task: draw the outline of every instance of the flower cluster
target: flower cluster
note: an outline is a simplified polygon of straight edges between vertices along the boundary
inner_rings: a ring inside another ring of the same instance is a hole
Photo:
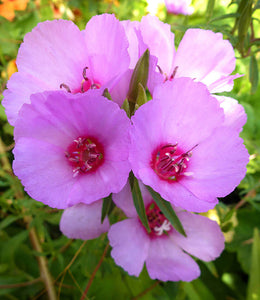
[[[201,274],[198,265],[188,254],[209,262],[219,256],[224,247],[224,238],[217,223],[195,213],[206,212],[217,204],[219,198],[231,193],[244,177],[248,160],[248,153],[239,134],[246,121],[244,109],[235,99],[214,95],[215,92],[228,91],[232,89],[234,79],[241,75],[230,75],[235,69],[235,59],[232,47],[219,33],[200,29],[188,29],[176,51],[170,26],[149,15],[142,18],[140,22],[118,21],[114,15],[104,14],[92,18],[87,24],[85,30],[81,31],[70,21],[59,20],[43,22],[26,35],[18,53],[17,61],[18,71],[9,80],[3,102],[9,122],[14,126],[14,137],[15,141],[13,169],[31,197],[52,207],[64,210],[60,223],[60,229],[68,238],[92,239],[107,231],[112,250],[111,254],[117,264],[124,268],[130,275],[138,276],[145,264],[151,279],[192,281]],[[128,218],[110,226],[108,216],[101,215],[102,207],[111,197]],[[161,205],[163,200],[168,206],[170,215],[165,212]],[[152,96],[149,102],[145,97],[148,92]],[[178,221],[176,227],[171,217]],[[135,205],[138,197],[140,206]]]

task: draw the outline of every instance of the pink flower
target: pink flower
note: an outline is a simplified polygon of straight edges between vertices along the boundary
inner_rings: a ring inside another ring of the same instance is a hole
[[[125,81],[125,75],[128,79],[129,56],[127,51],[128,43],[123,27],[114,15],[104,14],[105,15],[94,16],[87,24],[85,30],[80,31],[78,27],[70,21],[61,20],[47,21],[39,24],[32,31],[26,35],[18,53],[17,60],[18,72],[12,76],[7,85],[8,89],[4,93],[4,98],[3,102],[9,121],[13,126],[16,120],[18,112],[24,103],[29,103],[31,94],[44,91],[64,89],[73,93],[82,93],[92,88],[101,89],[101,93],[104,88],[108,88],[112,96],[114,101],[121,105],[125,98],[128,91],[128,86]]]
[[[157,84],[170,80],[174,77],[189,77],[195,80],[206,84],[211,93],[231,90],[233,86],[233,80],[241,75],[238,74],[234,75],[229,75],[235,70],[235,56],[233,48],[229,41],[223,39],[222,33],[215,33],[209,30],[197,29],[188,29],[182,39],[176,52],[174,42],[174,35],[171,31],[170,25],[164,23],[154,16],[148,15],[143,17],[140,23],[127,21],[122,22],[129,40],[130,47],[128,49],[131,60],[130,65],[134,65],[143,52],[148,48],[152,57],[157,58],[157,67],[150,70],[148,83],[148,87],[151,93]]]
[[[202,212],[214,207],[217,202],[217,197],[223,197],[232,192],[245,175],[249,156],[241,138],[237,135],[241,129],[238,121],[231,127],[233,115],[225,115],[217,100],[211,96],[205,85],[186,78],[178,78],[171,82],[170,81],[156,87],[153,100],[140,107],[132,118],[133,125],[130,132],[131,138],[131,144],[129,159],[134,173],[136,177],[159,193],[166,200],[177,206],[189,211]]]
[[[194,11],[194,9],[191,5],[190,7],[191,1],[192,0],[165,0],[165,2],[166,8],[168,13],[176,14],[191,15]]]
[[[153,279],[158,279],[164,281],[190,281],[196,278],[200,275],[200,270],[197,264],[187,253],[205,261],[209,261],[213,260],[220,255],[224,248],[224,238],[219,227],[215,221],[210,220],[205,217],[182,211],[175,210],[186,232],[187,237],[183,236],[176,231],[161,212],[146,189],[141,184],[140,186],[151,231],[150,235],[143,226],[137,215],[133,205],[129,183],[125,188],[119,193],[113,196],[114,201],[125,213],[128,218],[111,226],[108,235],[109,240],[112,247],[111,256],[114,258],[115,262],[131,275],[138,276],[142,270],[145,262],[149,276]]]
[[[107,217],[105,218],[103,223],[101,223],[102,199],[93,203],[87,205],[87,204],[80,203],[74,206],[65,209],[62,215],[60,222],[60,229],[64,235],[65,235],[69,238],[74,239],[79,239],[86,240],[93,239],[99,237],[103,233],[108,231],[109,227],[109,222]]]
[[[112,192],[119,192],[126,183],[130,169],[128,160],[129,132],[130,121],[123,110],[115,103],[99,95],[97,90],[90,90],[86,93],[73,95],[62,91],[47,92],[31,95],[31,104],[24,104],[17,120],[14,133],[16,144],[14,151],[15,160],[13,164],[14,172],[20,179],[26,190],[31,197],[50,206],[63,209],[79,203],[89,204],[108,195]]]

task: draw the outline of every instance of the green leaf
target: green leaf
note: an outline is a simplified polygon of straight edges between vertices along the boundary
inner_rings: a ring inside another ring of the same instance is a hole
[[[3,262],[8,263],[14,263],[14,255],[16,251],[18,251],[20,245],[28,238],[28,234],[29,234],[28,230],[24,230],[19,233],[11,238],[2,245],[1,246],[1,258]]]
[[[106,97],[108,100],[112,100],[112,98],[107,88],[105,88],[103,92],[102,96]]]
[[[132,193],[133,201],[138,215],[143,225],[146,229],[149,234],[151,231],[148,221],[146,213],[142,196],[138,182],[136,178],[134,177],[133,176],[133,180]]]
[[[224,217],[222,221],[221,219],[222,223],[228,222],[233,216],[235,211],[234,207],[233,209],[229,210]]]
[[[140,58],[137,63],[134,69],[131,79],[127,98],[129,103],[130,113],[130,115],[133,115],[135,109],[135,105],[137,101],[138,91],[139,86],[139,82],[143,87],[145,90],[147,84],[149,67],[149,60],[150,54],[148,49],[147,49]]]
[[[140,106],[146,103],[147,103],[147,99],[146,92],[142,84],[140,82],[138,85],[138,90],[136,103]]]
[[[186,234],[182,225],[180,221],[172,207],[170,203],[162,198],[159,193],[155,192],[151,187],[147,186],[146,186],[148,190],[152,196],[154,200],[164,215],[170,222],[172,225],[178,232],[186,237]]]
[[[255,12],[256,9],[260,9],[260,0],[258,0],[256,4],[255,4],[253,9]]]
[[[238,46],[241,53],[243,54],[244,48],[245,39],[249,28],[252,16],[252,8],[253,0],[242,0],[239,5],[238,10],[239,14],[241,11],[241,14],[239,18],[238,19],[238,34],[239,44]]]
[[[247,300],[259,300],[260,298],[260,247],[260,241],[259,232],[257,228],[254,229],[254,234],[252,252],[251,267],[249,276],[249,283],[248,287]]]
[[[256,91],[258,87],[258,80],[259,82],[258,73],[258,66],[257,61],[255,55],[252,55],[250,58],[249,74],[249,78],[251,83],[251,92],[253,95]]]
[[[103,198],[102,212],[101,217],[101,222],[102,224],[106,216],[108,216],[111,212],[115,206],[112,200],[112,194],[111,194],[107,197]]]
[[[214,9],[215,1],[216,0],[208,0],[206,12],[206,19],[208,20],[212,17]]]
[[[24,216],[13,216],[11,215],[7,217],[0,222],[0,230],[1,230],[7,227],[14,222],[19,219],[23,217]]]
[[[231,242],[226,244],[226,249],[230,251],[236,251],[238,260],[242,268],[245,272],[249,274],[250,272],[251,261],[252,243],[251,244],[254,228],[257,227],[260,231],[259,211],[255,211],[251,209],[242,209],[238,210],[236,215],[238,223],[234,230],[235,233],[233,237]]]
[[[129,118],[132,117],[130,115],[130,111],[128,99],[125,99],[121,107],[121,109],[125,110],[126,113]]]
[[[226,232],[231,231],[231,230],[233,227],[233,223],[232,222],[228,222],[223,225],[221,227],[222,232]]]
[[[190,300],[205,300],[203,299],[211,300],[215,300],[215,298],[208,287],[199,279],[198,279],[191,282],[187,282],[183,283],[183,288],[188,296]]]
[[[221,16],[214,18],[210,20],[210,23],[221,20],[229,18],[236,18],[240,16],[240,14],[236,13],[232,13],[228,14],[222,15]]]

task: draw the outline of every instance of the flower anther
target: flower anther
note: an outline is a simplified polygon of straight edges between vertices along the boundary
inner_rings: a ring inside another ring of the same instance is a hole
[[[94,171],[103,163],[104,159],[104,153],[103,148],[100,143],[98,143],[95,139],[88,137],[79,137],[74,140],[72,144],[70,144],[65,153],[65,157],[66,157],[69,163],[73,168],[73,178],[81,174],[85,174]]]
[[[153,153],[152,158],[151,165],[156,174],[161,178],[171,182],[172,181],[177,181],[180,176],[182,175],[191,176],[190,172],[186,172],[190,158],[192,155],[192,150],[197,146],[196,144],[193,148],[186,152],[184,152],[179,148],[177,143],[173,144],[168,144],[158,147]]]
[[[71,90],[69,86],[67,84],[63,83],[60,84],[60,88],[62,89],[63,87],[67,92],[75,94],[78,93],[84,93],[90,89],[99,89],[101,86],[101,84],[95,80],[91,80],[88,76],[87,78],[87,70],[90,68],[86,67],[85,67],[82,72],[82,74],[83,80],[82,80],[80,88],[73,90]]]
[[[167,73],[163,72],[162,68],[158,65],[157,66],[157,67],[159,71],[159,73],[163,75],[164,77],[164,82],[169,81],[167,80],[171,81],[173,80],[177,72],[178,68],[178,66],[176,66],[170,76],[167,75]]]

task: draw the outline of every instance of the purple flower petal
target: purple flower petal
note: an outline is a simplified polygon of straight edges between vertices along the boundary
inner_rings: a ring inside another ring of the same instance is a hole
[[[224,110],[225,115],[225,119],[224,126],[231,128],[238,129],[236,130],[241,131],[243,126],[245,125],[247,118],[247,116],[244,109],[242,105],[238,103],[238,101],[232,98],[223,96],[215,96],[215,98],[219,101],[220,105]]]
[[[64,235],[65,235],[69,238],[74,239],[79,239],[86,240],[93,239],[99,237],[103,233],[108,231],[109,227],[109,222],[107,217],[105,218],[103,223],[101,225],[101,220],[102,200],[100,200],[88,205],[81,203],[71,207],[65,209],[62,215],[60,222],[60,229]]]
[[[138,276],[143,269],[144,261],[146,260],[148,252],[150,240],[145,231],[138,219],[128,219],[117,223],[111,226],[108,235],[109,240],[112,247],[111,255],[117,264],[121,266],[131,275]]]
[[[201,274],[198,265],[188,254],[194,255],[203,260],[208,261],[212,260],[219,256],[224,248],[224,237],[217,223],[202,216],[181,211],[179,208],[174,208],[188,236],[184,237],[175,230],[148,193],[144,186],[140,184],[142,194],[145,204],[148,221],[151,232],[147,232],[135,215],[132,219],[127,219],[113,225],[110,229],[108,235],[112,248],[112,256],[117,264],[124,268],[130,275],[138,276],[145,261],[147,270],[151,278],[166,281],[177,281],[181,280],[186,281],[190,281],[196,278]],[[130,188],[128,184],[116,197],[116,201],[127,215],[134,215],[131,211],[133,206],[130,194]],[[179,196],[179,190],[175,193]]]
[[[128,68],[130,60],[127,50],[129,44],[122,24],[116,19],[114,15],[106,14],[95,16],[87,23],[84,35],[85,42],[89,60],[89,69],[94,79],[98,80],[102,85],[108,82],[112,79],[120,74],[123,74]]]
[[[17,65],[19,72],[22,72],[37,78],[41,78],[42,81],[49,84],[49,89],[59,89],[60,83],[69,83],[71,89],[79,87],[82,77],[82,72],[87,63],[87,53],[82,33],[73,22],[64,20],[56,20],[52,21],[47,21],[39,24],[29,33],[25,36],[24,41],[19,50],[17,58]]]
[[[170,25],[166,24],[162,22],[155,16],[147,15],[142,18],[140,25],[140,30],[142,35],[143,41],[149,48],[151,55],[152,55],[158,58],[158,64],[162,71],[167,74],[171,74],[173,70],[172,68],[175,55],[174,40],[174,35],[171,31]]]
[[[166,8],[168,13],[177,14],[190,15],[194,12],[194,8],[190,6],[191,2],[191,0],[165,0],[165,2]]]
[[[185,34],[179,45],[174,62],[174,66],[178,67],[176,77],[189,77],[193,78],[197,81],[200,81],[209,86],[218,81],[223,79],[223,76],[229,75],[235,68],[235,58],[234,51],[231,45],[227,40],[223,40],[222,34],[213,32],[208,30],[196,29],[188,29]],[[222,89],[217,92],[225,91]]]
[[[224,249],[225,240],[220,228],[216,222],[209,219],[203,216],[193,214],[185,212],[179,212],[178,216],[183,226],[186,233],[187,237],[185,237],[177,232],[175,232],[171,235],[171,239],[186,252],[200,259],[205,261],[209,261],[213,260],[219,256]]]
[[[182,144],[188,150],[210,135],[215,127],[216,127],[223,122],[224,118],[223,110],[219,107],[219,103],[210,95],[206,86],[200,83],[194,83],[194,81],[188,78],[180,78],[156,87],[154,92],[153,99],[163,102],[163,104],[158,104],[157,107],[154,107],[153,116],[157,115],[155,111],[159,105],[161,107],[163,115],[158,116],[159,119],[164,117],[165,121],[161,134],[164,138],[169,140],[171,139],[174,144],[175,141]],[[154,126],[159,126],[155,122]]]
[[[162,281],[191,281],[197,278],[200,274],[200,270],[197,264],[190,256],[185,253],[179,248],[166,236],[166,237],[154,239],[151,240],[149,250],[148,256],[146,260],[146,265],[149,276],[153,279],[158,279]]]
[[[140,23],[136,21],[131,21],[128,20],[124,21],[120,21],[124,28],[125,32],[125,33],[129,42],[128,52],[130,57],[130,63],[129,67],[130,69],[134,69],[135,65],[145,49],[145,46],[142,39],[140,31]]]
[[[130,169],[128,158],[129,139],[128,134],[130,122],[125,113],[118,105],[99,95],[99,91],[94,90],[87,93],[74,95],[63,92],[47,92],[40,94],[36,94],[31,97],[31,104],[25,104],[21,110],[16,125],[14,136],[16,141],[14,167],[15,173],[22,181],[31,197],[52,207],[65,208],[81,202],[88,204],[107,196],[112,192],[116,193],[120,191],[126,183]],[[80,137],[97,150],[85,150],[80,154],[74,154],[70,151],[83,151],[75,146]],[[81,154],[81,158],[73,158]],[[67,190],[65,195],[62,189]]]
[[[234,83],[234,79],[242,77],[244,75],[238,74],[234,74],[236,75],[223,76],[219,79],[214,82],[208,86],[208,88],[211,92],[212,93],[218,93],[226,91],[227,92],[231,91],[233,88]]]
[[[105,14],[93,17],[87,25],[85,31],[81,32],[75,24],[69,21],[61,20],[48,21],[41,23],[25,36],[18,53],[17,59],[18,73],[13,75],[7,85],[8,89],[4,94],[4,99],[3,104],[5,107],[9,122],[14,125],[19,111],[23,103],[29,103],[30,96],[34,93],[46,91],[63,89],[73,93],[83,93],[90,89],[96,88],[100,88],[100,94],[106,88],[113,89],[113,93],[116,97],[115,101],[121,105],[128,90],[128,86],[120,77],[127,73],[130,61],[128,50],[128,42],[122,24],[112,15]],[[117,84],[119,84],[118,90],[117,92]]]
[[[189,165],[189,171],[193,172],[193,176],[184,177],[180,183],[195,195],[201,199],[207,199],[210,197],[223,197],[232,192],[246,174],[246,165],[250,159],[247,151],[243,144],[243,140],[234,134],[234,130],[226,127],[217,128],[214,133],[210,138],[203,142],[194,150],[192,158]]]
[[[154,94],[154,99],[139,108],[132,118],[133,125],[130,132],[131,138],[131,144],[129,159],[135,176],[145,184],[150,186],[164,198],[174,205],[190,211],[202,212],[214,207],[217,202],[216,197],[222,197],[230,193],[241,180],[245,174],[246,164],[248,160],[248,154],[238,135],[241,128],[241,122],[235,120],[236,124],[230,129],[226,126],[226,122],[232,122],[232,118],[227,116],[225,121],[224,113],[218,102],[209,93],[206,87],[187,78],[179,78],[156,87]]]

